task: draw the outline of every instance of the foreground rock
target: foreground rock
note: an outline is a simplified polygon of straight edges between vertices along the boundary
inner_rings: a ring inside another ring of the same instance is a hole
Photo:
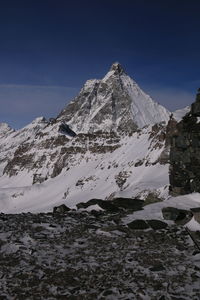
[[[0,299],[26,299],[30,300],[65,299],[91,300],[96,299],[149,299],[153,300],[162,299],[181,299],[188,300],[200,298],[200,255],[190,237],[183,227],[171,226],[162,230],[133,230],[123,224],[120,218],[120,213],[108,213],[102,212],[96,216],[87,212],[70,211],[63,214],[58,213],[40,214],[30,214],[8,215],[0,214]]]
[[[78,209],[83,208],[85,208],[84,209],[94,205],[97,205],[103,209],[112,212],[116,212],[123,209],[128,210],[135,211],[140,210],[142,209],[144,205],[144,201],[143,200],[128,198],[115,198],[112,200],[106,200],[96,199],[92,199],[84,203],[82,202],[76,205]]]
[[[172,195],[177,195],[188,194],[194,192],[200,192],[200,127],[200,88],[196,96],[196,101],[192,104],[191,109],[189,113],[185,115],[181,122],[178,123],[176,127],[176,131],[172,137],[171,141],[170,160],[170,189]]]
[[[174,221],[178,224],[179,224],[183,225],[187,223],[192,219],[193,215],[192,211],[190,211],[173,207],[164,207],[162,210],[163,218],[166,220],[170,220]]]
[[[70,209],[69,207],[68,207],[64,204],[61,205],[53,208],[53,213],[65,213],[71,210]]]
[[[158,220],[157,220],[151,219],[153,220],[148,220],[147,222],[150,227],[155,230],[159,230],[166,229],[167,225],[168,226],[165,222]]]
[[[150,228],[155,230],[159,230],[166,229],[168,225],[164,222],[159,220],[151,219],[153,220],[143,220],[137,219],[127,224],[130,229],[139,230],[147,229]]]
[[[113,205],[111,201],[106,201],[99,199],[92,199],[86,202],[87,203],[82,203],[82,202],[78,204],[77,203],[77,208],[80,209],[82,208],[85,209],[91,206],[97,205],[101,208],[107,211],[112,212],[117,212],[119,211],[118,207],[114,206],[116,205]]]
[[[135,220],[131,222],[128,224],[128,227],[131,229],[137,230],[141,230],[149,228],[149,226],[145,220]]]

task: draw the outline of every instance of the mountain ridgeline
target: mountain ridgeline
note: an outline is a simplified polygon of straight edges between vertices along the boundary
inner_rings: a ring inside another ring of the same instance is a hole
[[[98,198],[111,201],[114,197],[125,197],[145,199],[153,198],[164,199],[168,196],[169,178],[169,164],[170,138],[176,131],[176,120],[170,116],[170,112],[142,91],[135,81],[130,78],[119,63],[114,63],[103,79],[99,80],[88,80],[79,93],[61,112],[57,117],[49,120],[39,117],[22,129],[15,131],[6,124],[0,122],[0,210],[6,212],[47,211],[55,205],[65,203],[70,207],[74,207],[77,203],[86,201],[93,198]],[[179,118],[183,112],[178,111]]]

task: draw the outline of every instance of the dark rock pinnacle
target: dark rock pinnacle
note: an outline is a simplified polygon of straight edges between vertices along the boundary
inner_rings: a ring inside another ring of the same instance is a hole
[[[110,71],[115,71],[116,74],[121,74],[125,72],[121,64],[117,62],[113,63],[110,69]]]

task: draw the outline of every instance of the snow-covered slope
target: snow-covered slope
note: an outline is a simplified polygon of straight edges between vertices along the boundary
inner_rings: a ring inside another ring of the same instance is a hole
[[[151,97],[144,93],[136,83],[125,72],[119,63],[114,63],[109,71],[102,80],[88,80],[80,92],[80,94],[59,114],[59,120],[62,120],[69,124],[76,133],[82,132],[86,133],[102,130],[103,131],[117,131],[121,130],[129,132],[137,128],[141,128],[147,125],[162,122],[167,122],[169,118],[169,111],[151,99]]]
[[[55,149],[54,148],[42,149],[42,155],[49,159],[39,166],[39,162],[41,162],[41,140],[30,141],[31,147],[26,151],[25,156],[28,157],[33,153],[33,147],[35,154],[24,168],[18,169],[19,164],[12,167],[11,170],[16,170],[17,174],[10,177],[6,174],[0,177],[0,210],[4,212],[15,212],[30,211],[34,212],[51,210],[54,205],[64,203],[72,208],[76,203],[93,198],[111,199],[115,196],[144,198],[150,191],[157,194],[157,196],[165,198],[168,192],[168,165],[161,164],[160,157],[164,148],[164,141],[162,138],[165,128],[161,126],[155,129],[150,126],[140,131],[135,133],[131,136],[125,136],[119,140],[119,137],[113,136],[99,135],[98,137],[78,136],[74,139],[66,141],[64,146],[59,146]],[[48,174],[53,170],[52,166],[55,165],[59,166],[59,162],[62,162],[61,172],[57,177],[49,178]],[[48,180],[31,185],[36,173],[39,179],[48,178]],[[55,151],[56,149],[57,155],[54,161]],[[68,153],[73,147],[73,153]],[[76,153],[73,144],[76,144]],[[52,141],[53,145],[56,140]],[[36,169],[33,165],[37,165]]]
[[[173,117],[178,123],[190,110],[190,106],[187,106],[181,109],[179,109],[173,112]]]
[[[2,137],[6,137],[8,135],[12,132],[15,131],[6,123],[0,123],[0,138]]]

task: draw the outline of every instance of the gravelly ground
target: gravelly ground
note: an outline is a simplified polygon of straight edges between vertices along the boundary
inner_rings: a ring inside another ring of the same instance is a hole
[[[147,230],[143,231],[132,230],[122,224],[120,214],[110,214],[106,213],[96,214],[85,212],[69,212],[65,214],[29,214],[10,215],[0,214],[0,299],[46,299],[78,299],[82,300],[87,299],[134,299],[167,300],[184,299],[200,300],[200,254],[194,252],[196,248],[184,228],[172,226],[160,231]]]

